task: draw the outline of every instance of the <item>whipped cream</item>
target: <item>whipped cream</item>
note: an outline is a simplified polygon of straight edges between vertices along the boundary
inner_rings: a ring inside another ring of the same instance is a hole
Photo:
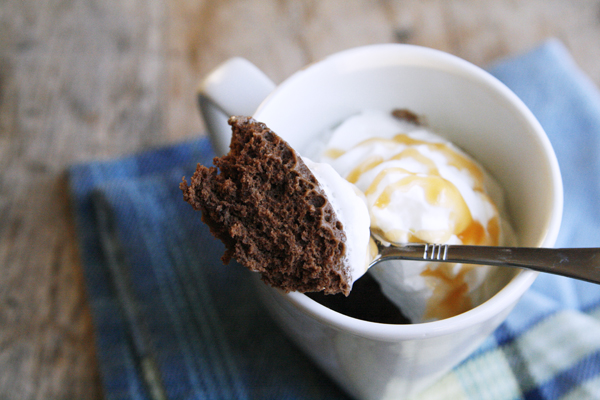
[[[364,194],[353,185],[343,178],[328,164],[315,162],[302,156],[303,161],[318,181],[334,210],[338,219],[342,223],[346,239],[346,250],[344,258],[344,266],[348,272],[350,286],[367,271],[370,258],[370,218]]]
[[[343,177],[364,192],[370,215],[371,229],[390,242],[402,243],[417,242],[445,244],[499,245],[514,245],[514,234],[504,215],[502,189],[479,164],[452,143],[422,126],[409,121],[396,118],[389,113],[377,110],[366,110],[345,120],[330,133],[327,145],[319,160],[329,164]],[[493,267],[442,263],[429,263],[409,261],[390,261],[395,264],[381,263],[371,269],[372,275],[380,282],[383,292],[402,309],[403,313],[415,323],[449,317],[468,310],[486,300],[494,294],[486,290],[485,280],[492,273]]]

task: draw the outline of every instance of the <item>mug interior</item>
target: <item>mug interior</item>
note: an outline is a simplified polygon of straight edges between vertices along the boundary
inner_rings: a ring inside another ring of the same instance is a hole
[[[446,137],[476,159],[491,173],[504,189],[507,209],[521,246],[534,247],[552,247],[557,237],[562,211],[562,185],[557,161],[547,136],[535,118],[522,102],[505,86],[485,71],[461,59],[439,51],[415,46],[390,44],[357,48],[336,54],[293,75],[277,88],[262,104],[254,115],[257,120],[265,123],[302,154],[319,141],[325,131],[348,117],[365,109],[391,110],[395,108],[406,108],[424,117],[434,132]],[[355,319],[330,310],[302,294],[292,293],[285,295],[290,302],[323,322],[367,336],[390,337],[421,335],[437,335],[490,317],[513,305],[533,282],[537,272],[507,269],[503,279],[504,287],[488,301],[460,315],[439,321],[408,325],[385,325]]]

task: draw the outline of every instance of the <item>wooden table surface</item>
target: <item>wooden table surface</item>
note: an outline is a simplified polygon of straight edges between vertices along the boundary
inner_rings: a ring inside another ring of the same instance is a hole
[[[200,135],[204,128],[196,110],[194,88],[201,77],[230,56],[244,56],[256,64],[277,83],[305,64],[337,51],[354,46],[386,42],[404,42],[442,49],[482,66],[502,56],[526,51],[548,37],[557,37],[567,46],[582,69],[600,86],[600,0],[458,1],[436,0],[371,1],[297,0],[0,0],[0,399],[90,399],[103,398],[94,345],[94,329],[86,295],[69,201],[65,170],[71,163],[110,158]]]

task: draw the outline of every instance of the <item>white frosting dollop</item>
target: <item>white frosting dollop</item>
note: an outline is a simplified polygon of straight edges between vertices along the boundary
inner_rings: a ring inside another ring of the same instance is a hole
[[[335,212],[338,219],[342,224],[346,238],[346,251],[343,262],[349,271],[350,286],[367,271],[369,262],[370,220],[369,213],[364,196],[355,186],[344,179],[328,164],[314,162],[306,157],[301,158],[320,184]]]

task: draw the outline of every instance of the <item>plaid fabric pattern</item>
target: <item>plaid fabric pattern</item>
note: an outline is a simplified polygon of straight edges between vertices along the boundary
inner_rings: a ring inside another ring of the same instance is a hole
[[[183,175],[190,176],[197,162],[209,164],[213,155],[207,140],[202,138],[120,159],[73,166],[69,172],[74,211],[89,299],[94,317],[99,361],[106,399],[345,399],[349,398],[286,339],[257,300],[246,269],[221,265],[222,244],[214,240],[191,207],[183,202],[177,186]],[[473,355],[416,398],[421,399],[600,399],[600,286],[547,275],[541,275],[506,320]],[[596,201],[600,187],[600,95],[586,77],[579,71],[559,41],[551,40],[530,52],[499,63],[489,69],[523,99],[544,126],[556,150],[565,182],[565,213],[557,247],[598,246],[600,219]]]

